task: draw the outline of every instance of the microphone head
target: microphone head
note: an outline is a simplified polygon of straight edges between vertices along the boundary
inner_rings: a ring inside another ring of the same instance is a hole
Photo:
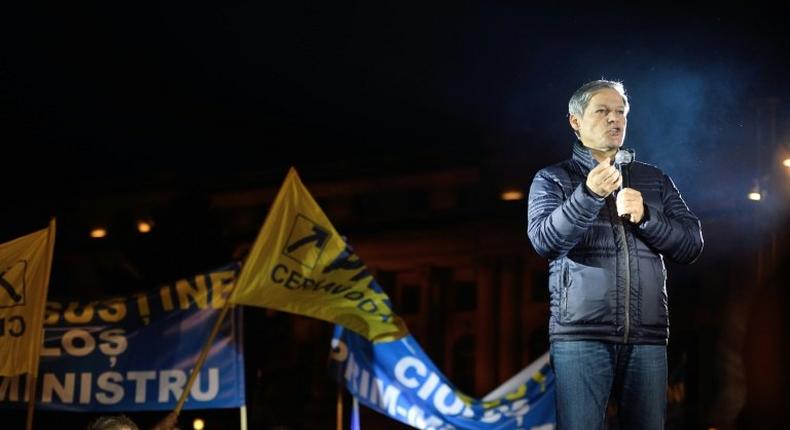
[[[614,164],[617,165],[629,164],[629,163],[633,162],[635,157],[633,151],[629,150],[624,150],[620,149],[615,155]]]

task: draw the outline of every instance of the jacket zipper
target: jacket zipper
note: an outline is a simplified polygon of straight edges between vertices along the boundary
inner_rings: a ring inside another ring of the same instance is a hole
[[[562,313],[563,319],[567,318],[568,294],[569,285],[568,284],[568,278],[569,280],[567,262],[563,262],[561,279],[563,296],[562,299]]]
[[[630,328],[630,258],[625,228],[622,219],[618,219],[618,226],[623,242],[625,250],[625,311],[624,332],[623,343],[628,343]]]

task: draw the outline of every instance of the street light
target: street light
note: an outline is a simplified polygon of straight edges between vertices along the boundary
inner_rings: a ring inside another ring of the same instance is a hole
[[[144,234],[151,232],[153,226],[152,222],[144,220],[139,220],[137,224],[137,228],[139,233]]]
[[[500,198],[505,201],[514,201],[521,200],[525,197],[522,191],[518,189],[507,189],[501,193]]]
[[[98,239],[106,237],[108,232],[107,231],[104,227],[96,227],[91,230],[89,234],[91,238]]]
[[[753,186],[747,196],[749,200],[756,201],[760,201],[762,197],[762,194],[760,189],[759,184],[756,180]]]

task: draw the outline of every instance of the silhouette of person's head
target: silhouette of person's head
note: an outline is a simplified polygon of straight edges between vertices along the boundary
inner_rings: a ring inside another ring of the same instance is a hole
[[[86,430],[139,430],[138,426],[129,418],[123,414],[118,416],[103,416],[96,419],[89,424],[86,428]]]

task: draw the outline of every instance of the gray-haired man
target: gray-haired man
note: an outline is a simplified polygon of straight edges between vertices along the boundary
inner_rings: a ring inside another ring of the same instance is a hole
[[[621,429],[663,429],[666,400],[667,365],[666,352],[669,330],[664,257],[682,263],[691,263],[700,255],[703,245],[699,220],[689,210],[670,178],[656,167],[635,161],[630,167],[630,187],[621,189],[623,178],[611,162],[625,140],[629,102],[622,83],[600,80],[586,83],[574,93],[569,103],[569,122],[577,137],[571,158],[537,172],[530,190],[528,208],[528,235],[537,252],[550,260],[550,323],[551,358],[556,377],[558,429],[603,429],[608,399],[612,394],[617,402]]]

